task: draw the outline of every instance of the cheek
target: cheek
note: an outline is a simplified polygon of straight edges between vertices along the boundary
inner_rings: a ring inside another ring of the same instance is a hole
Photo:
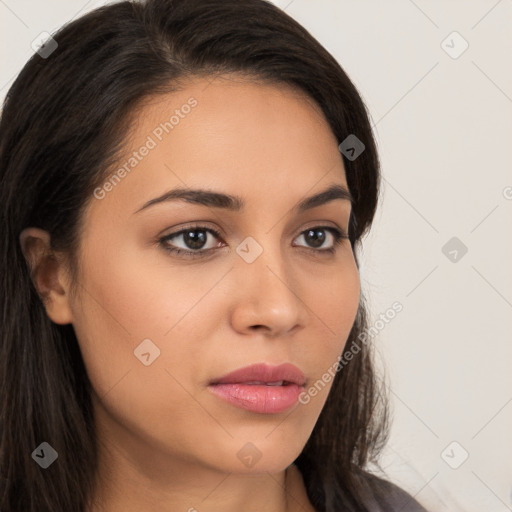
[[[312,359],[319,362],[323,366],[330,365],[341,353],[356,317],[360,298],[360,282],[358,270],[353,255],[349,255],[338,267],[330,267],[318,271],[307,280],[302,292],[303,299],[309,311],[311,325],[315,325],[316,342],[308,345]]]
[[[197,356],[201,349],[197,345],[206,338],[208,327],[208,301],[197,302],[218,280],[217,275],[191,280],[191,274],[153,267],[137,259],[136,255],[110,256],[103,254],[101,261],[91,258],[83,274],[81,303],[74,306],[74,326],[89,378],[101,405],[101,410],[139,436],[153,443],[163,440],[168,449],[191,451],[194,447],[187,445],[204,423],[204,412],[191,397],[195,392],[193,379],[201,375],[200,360]],[[180,445],[173,444],[172,439],[180,439]],[[182,419],[177,422],[176,411]],[[198,311],[203,313],[198,319]]]
[[[74,326],[90,381],[104,408],[121,423],[143,436],[149,434],[151,439],[189,439],[194,429],[186,421],[176,422],[177,410],[181,418],[196,418],[193,424],[199,427],[204,419],[204,412],[193,399],[195,382],[205,374],[198,354],[204,353],[204,343],[212,332],[221,312],[216,305],[215,293],[206,296],[207,291],[214,287],[224,271],[199,270],[187,271],[160,258],[156,264],[150,264],[134,252],[95,255],[91,251],[87,256],[88,266],[83,268],[81,304],[74,304]]]
[[[324,405],[338,369],[337,363],[344,350],[349,335],[355,321],[359,305],[360,295],[360,283],[359,274],[353,257],[350,262],[340,267],[338,271],[331,271],[329,279],[322,278],[317,281],[317,286],[310,289],[306,295],[308,299],[307,303],[311,310],[311,314],[317,326],[315,342],[305,345],[305,360],[309,362],[311,370],[308,383],[300,401],[312,417],[316,418],[320,413]]]
[[[213,285],[217,277],[197,274],[191,280],[191,272],[180,272],[178,267],[172,268],[150,265],[134,252],[122,253],[114,255],[103,253],[101,259],[92,253],[87,256],[89,264],[83,274],[81,304],[74,307],[74,326],[90,374],[91,382],[94,378],[99,392],[108,390],[118,378],[130,369],[149,368],[155,365],[165,367],[174,366],[177,359],[183,364],[179,368],[186,369],[188,359],[193,364],[191,341],[195,339],[194,330],[202,328],[199,323],[190,324],[188,317],[206,290]],[[184,324],[189,343],[175,343],[177,336],[183,334]],[[145,356],[145,362],[151,361],[150,365],[143,364],[140,356],[149,352],[150,356]]]

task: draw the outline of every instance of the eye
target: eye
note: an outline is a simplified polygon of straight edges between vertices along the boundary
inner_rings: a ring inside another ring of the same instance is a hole
[[[210,240],[210,247],[205,248],[208,244],[209,238],[220,238],[220,233],[214,229],[204,226],[192,226],[162,237],[158,242],[167,252],[191,258],[199,257],[203,257],[215,250],[220,244],[212,244]],[[349,239],[345,232],[336,228],[329,226],[316,226],[303,231],[295,240],[303,239],[309,246],[305,245],[305,249],[309,249],[315,253],[327,253],[331,254],[335,252],[338,245],[341,244],[343,239]],[[176,246],[174,241],[171,245],[169,242],[176,239],[182,241],[182,247]],[[328,247],[321,248],[326,245]]]
[[[201,257],[215,248],[213,247],[205,249],[203,248],[208,240],[208,235],[215,235],[213,236],[220,239],[220,233],[214,229],[203,226],[192,226],[170,234],[160,239],[159,242],[165,250],[172,253],[185,255],[188,257]],[[180,238],[185,245],[185,247],[178,247],[168,243],[171,240]]]
[[[344,239],[348,238],[342,230],[328,226],[319,226],[311,228],[304,231],[299,235],[298,239],[302,237],[307,243],[313,246],[313,250],[323,246],[329,238],[326,234],[327,232],[332,240],[332,244],[327,244],[328,247],[315,251],[318,252],[325,252],[334,253],[337,247],[342,241]]]

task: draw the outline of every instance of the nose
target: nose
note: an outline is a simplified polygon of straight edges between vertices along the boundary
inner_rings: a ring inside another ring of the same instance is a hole
[[[249,263],[241,257],[236,261],[232,276],[236,289],[233,293],[233,303],[231,320],[233,328],[239,332],[247,334],[258,330],[271,337],[286,335],[292,331],[304,327],[307,316],[307,307],[301,293],[301,288],[298,276],[294,275],[290,264],[285,261],[279,247],[271,250],[267,248],[253,261]]]

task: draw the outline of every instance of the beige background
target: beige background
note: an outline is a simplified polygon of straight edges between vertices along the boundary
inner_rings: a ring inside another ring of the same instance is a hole
[[[362,274],[363,286],[371,307],[374,322],[397,300],[404,310],[381,329],[377,341],[380,368],[385,368],[394,412],[393,434],[382,461],[388,475],[433,511],[502,512],[512,509],[512,329],[512,154],[512,2],[508,0],[449,1],[405,0],[274,0],[285,11],[305,26],[337,59],[358,88],[369,107],[380,152],[384,181],[383,198],[372,233],[365,242]],[[32,52],[31,41],[43,31],[52,33],[65,22],[106,2],[75,0],[0,0],[0,99]],[[456,246],[441,249],[454,236],[468,248],[466,255]]]

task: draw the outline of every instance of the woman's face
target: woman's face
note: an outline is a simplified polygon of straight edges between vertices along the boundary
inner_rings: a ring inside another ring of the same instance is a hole
[[[342,238],[337,245],[333,230],[348,232],[351,203],[342,197],[300,208],[302,202],[333,185],[348,188],[338,144],[319,108],[303,95],[287,87],[234,81],[232,76],[209,81],[197,78],[181,91],[156,98],[139,112],[126,152],[111,176],[96,192],[87,207],[80,254],[80,294],[68,304],[92,387],[96,418],[101,437],[133,463],[151,470],[174,467],[181,476],[199,465],[231,473],[281,472],[300,454],[318,418],[332,384],[321,379],[342,352],[358,308],[360,290],[358,273],[349,239]],[[247,401],[226,401],[210,384],[229,372],[257,363],[295,365],[305,376],[305,390],[320,381],[318,394],[297,402],[293,389],[264,385],[226,386],[227,392],[247,392]],[[202,190],[239,197],[241,205],[232,209],[228,200],[215,200],[206,205],[184,198],[147,203],[177,188]],[[168,251],[171,247],[196,252],[195,257]],[[278,399],[263,400],[266,392]],[[283,398],[292,394],[291,405]]]

